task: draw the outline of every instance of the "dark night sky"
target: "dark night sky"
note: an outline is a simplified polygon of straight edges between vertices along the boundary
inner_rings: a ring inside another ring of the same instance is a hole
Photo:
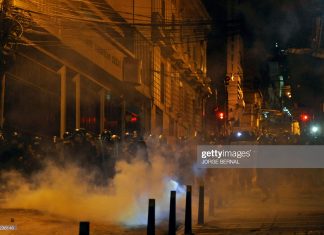
[[[310,47],[312,32],[314,25],[314,17],[318,12],[320,1],[323,6],[324,1],[318,0],[241,0],[241,4],[238,11],[242,21],[242,33],[244,40],[245,49],[244,54],[245,58],[244,63],[244,75],[245,79],[249,79],[257,77],[264,81],[264,73],[266,66],[266,62],[271,56],[275,42],[279,43],[280,47],[284,49],[292,47]],[[315,59],[308,56],[293,56],[289,55],[287,59],[291,78],[294,84],[300,84],[301,88],[295,98],[298,104],[309,106],[314,103],[313,97],[319,102],[323,100],[324,87],[324,60]],[[226,6],[228,1],[224,0],[203,0],[214,23],[213,29],[209,36],[208,63],[209,76],[216,81],[214,85],[219,87],[225,74],[226,58]],[[324,13],[324,6],[321,11]]]

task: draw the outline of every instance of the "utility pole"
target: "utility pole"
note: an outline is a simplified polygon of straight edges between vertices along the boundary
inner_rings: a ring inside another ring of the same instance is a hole
[[[228,101],[229,96],[228,95],[228,82],[227,77],[224,84],[225,92],[225,115],[224,130],[224,134],[226,137],[229,133],[228,129],[227,129],[229,125],[228,126],[229,118]]]

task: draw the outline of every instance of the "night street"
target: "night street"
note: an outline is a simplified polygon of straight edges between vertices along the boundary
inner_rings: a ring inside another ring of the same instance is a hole
[[[323,190],[316,191],[311,194],[290,195],[289,197],[281,198],[280,202],[275,202],[274,200],[267,202],[261,202],[258,197],[251,195],[248,198],[233,200],[233,203],[226,208],[217,209],[214,216],[209,218],[205,225],[202,227],[197,226],[194,230],[194,234],[258,234],[262,235],[271,234],[324,234],[324,224],[323,226],[324,212],[322,206],[324,202],[323,197]]]
[[[17,231],[1,231],[1,234],[10,235],[32,235],[36,234],[53,235],[63,235],[78,234],[79,230],[79,223],[76,221],[65,219],[61,217],[47,214],[38,211],[18,209],[10,209],[6,210],[0,210],[0,220],[2,224],[10,225],[13,224],[17,226]],[[136,235],[145,234],[146,230],[146,227],[132,228],[126,228],[121,226],[113,225],[115,224],[93,222],[91,225],[91,234],[101,235],[111,235],[118,234],[125,235],[123,234]],[[15,222],[10,222],[13,217]],[[162,232],[158,232],[155,234],[163,234]]]
[[[324,234],[324,0],[0,0],[0,234],[37,235],[187,235],[211,234],[310,235]]]
[[[323,220],[324,218],[324,211],[322,208],[324,201],[323,196],[324,190],[315,190],[311,193],[303,193],[299,195],[292,195],[281,198],[280,202],[276,202],[272,200],[265,202],[260,201],[260,192],[256,189],[243,197],[238,195],[237,199],[232,199],[229,204],[221,208],[215,208],[215,216],[208,216],[208,212],[206,209],[206,222],[204,226],[197,226],[194,218],[194,228],[193,230],[195,234],[277,234],[323,234],[324,230]],[[78,234],[78,221],[67,219],[63,217],[34,210],[14,209],[0,209],[0,221],[5,224],[17,226],[17,230],[9,232],[2,231],[1,234],[22,234],[26,235],[37,234],[51,235],[60,234]],[[134,235],[146,233],[146,226],[140,226],[124,228],[113,224],[93,221],[91,224],[91,234],[101,235],[110,234],[125,234]],[[165,234],[167,231],[167,222],[165,221],[157,227],[156,234]],[[180,228],[177,234],[183,234],[183,228]],[[13,217],[14,221],[10,222]],[[208,202],[206,206],[208,209]]]

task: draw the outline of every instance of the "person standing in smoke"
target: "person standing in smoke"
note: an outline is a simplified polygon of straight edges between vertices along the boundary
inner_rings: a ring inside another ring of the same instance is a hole
[[[178,175],[177,177],[179,182],[184,185],[188,184],[192,184],[192,177],[191,179],[192,173],[192,164],[190,158],[190,154],[188,146],[188,141],[186,137],[179,137],[178,140],[177,148],[176,152],[175,157],[177,163]]]
[[[22,137],[21,133],[15,132],[17,131],[7,133],[5,134],[2,130],[0,133],[0,166],[0,174],[2,170],[16,170],[20,171],[22,169],[23,165],[23,160],[25,152],[25,147],[26,147]]]
[[[171,147],[168,145],[167,140],[163,135],[160,135],[158,139],[158,143],[157,148],[158,154],[165,158],[166,160],[170,160],[172,159],[171,156],[172,155],[171,152]]]
[[[92,160],[91,158],[95,156],[95,151],[94,146],[92,146],[90,142],[87,141],[86,134],[85,130],[79,129],[78,129],[73,133],[72,142],[72,155],[73,161],[77,163],[81,168],[85,169],[90,170],[92,164]]]
[[[104,130],[100,135],[99,142],[99,149],[100,161],[99,168],[102,173],[103,180],[105,181],[109,178],[113,178],[115,174],[115,165],[116,159],[114,156],[114,151],[115,145],[112,133],[108,130]]]
[[[72,133],[67,131],[63,135],[63,141],[59,142],[59,144],[56,144],[59,150],[59,162],[63,164],[67,162],[65,161],[69,161],[72,160],[72,155],[73,151],[72,146],[72,141],[73,135]],[[56,141],[56,138],[54,138],[53,141]]]
[[[151,156],[155,154],[157,142],[158,142],[156,136],[152,134],[149,134],[145,139],[145,140],[147,147],[149,155]]]
[[[134,159],[142,160],[143,161],[150,164],[147,148],[147,146],[143,138],[144,137],[139,136],[137,132],[135,130],[132,134],[130,143],[129,144],[127,148],[127,152],[129,155],[131,159],[131,161]]]
[[[24,160],[24,165],[25,173],[30,176],[31,175],[36,172],[38,172],[42,169],[44,162],[46,152],[42,150],[42,140],[40,137],[36,136],[35,137],[34,136],[29,144],[28,144],[26,156]]]
[[[100,157],[99,150],[98,152],[97,145],[97,140],[94,136],[94,135],[88,132],[85,133],[86,142],[88,146],[87,153],[87,163],[89,164],[90,168],[96,169],[102,165],[102,160]]]
[[[24,166],[23,162],[25,157],[26,149],[25,143],[21,134],[15,131],[13,132],[12,132],[8,139],[8,141],[4,142],[0,162],[1,160],[1,168],[4,170],[9,170],[14,169],[19,171],[23,171]]]
[[[122,158],[120,159],[127,161],[129,164],[131,161],[131,157],[132,157],[130,152],[129,150],[129,146],[130,146],[132,142],[132,138],[130,133],[128,132],[127,131],[124,135],[124,140],[121,144]]]

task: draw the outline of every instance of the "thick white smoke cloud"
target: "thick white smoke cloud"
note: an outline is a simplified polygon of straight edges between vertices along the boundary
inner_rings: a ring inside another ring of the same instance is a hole
[[[11,208],[35,209],[62,216],[78,220],[102,221],[127,225],[142,225],[147,224],[148,198],[156,198],[156,218],[158,222],[167,217],[169,212],[169,200],[170,190],[177,190],[177,197],[181,200],[185,194],[185,190],[173,180],[176,169],[163,158],[158,156],[151,157],[151,165],[143,161],[135,159],[131,164],[124,161],[118,161],[116,165],[117,173],[108,186],[94,186],[95,171],[93,174],[81,169],[74,165],[70,165],[63,169],[53,164],[48,163],[45,169],[28,181],[15,172],[7,172],[2,175],[3,179],[8,182],[10,190],[6,195],[6,203],[1,207]],[[178,203],[181,207],[184,203]]]

